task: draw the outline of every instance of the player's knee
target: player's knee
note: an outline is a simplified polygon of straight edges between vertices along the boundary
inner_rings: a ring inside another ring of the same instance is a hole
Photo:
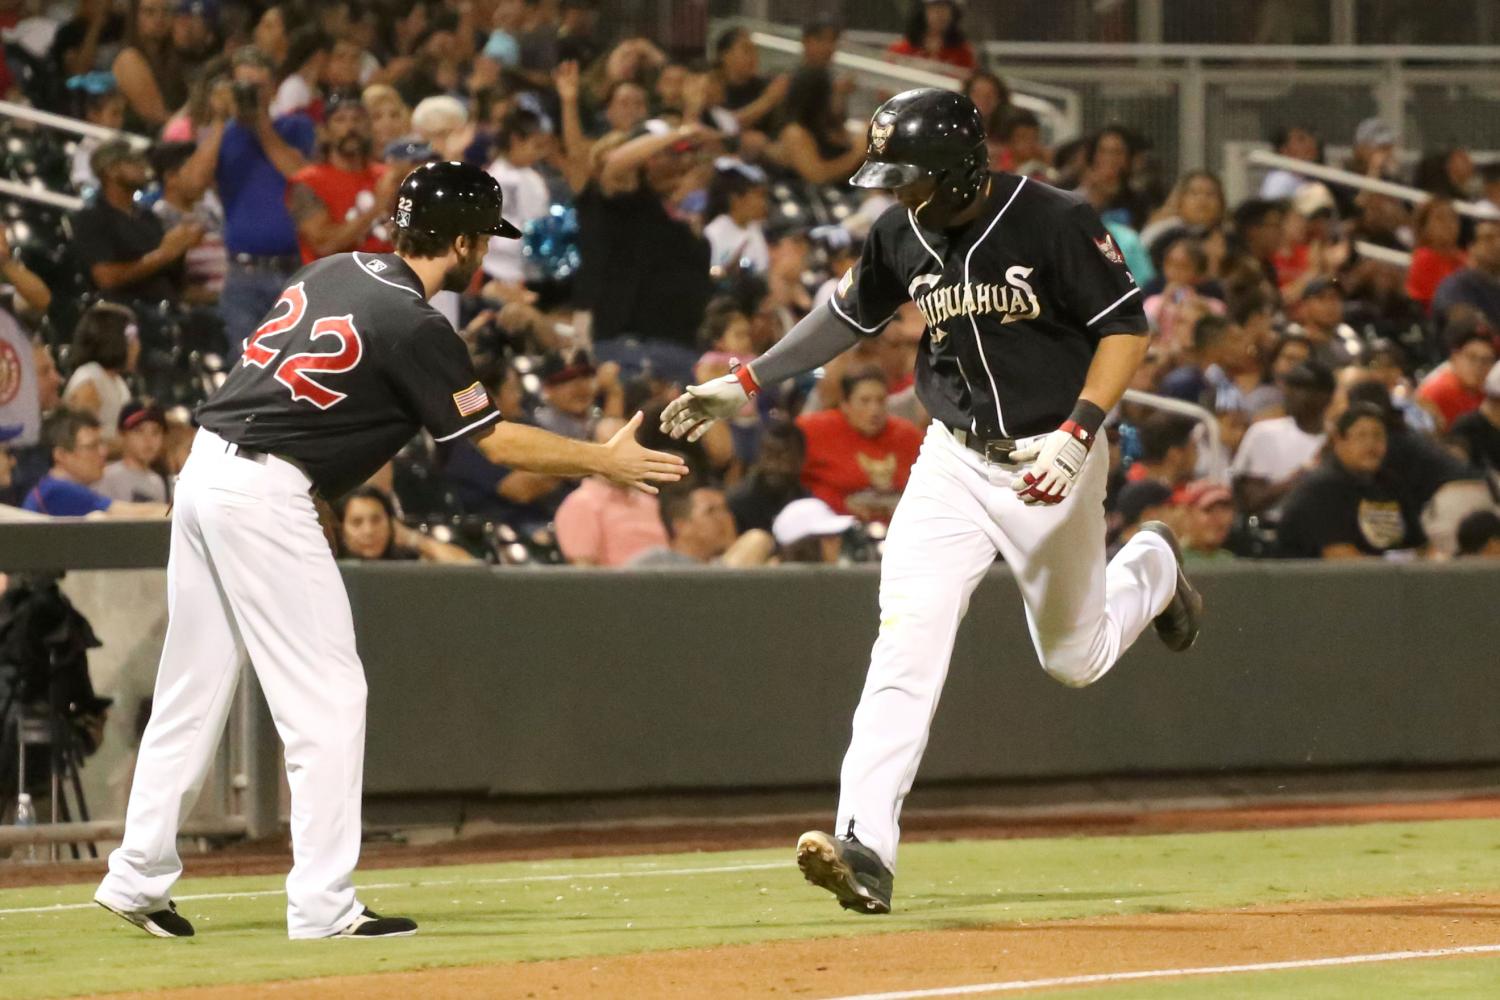
[[[1107,665],[1099,664],[1089,648],[1076,645],[1064,645],[1038,651],[1044,672],[1067,687],[1080,688],[1090,685],[1102,676]]]

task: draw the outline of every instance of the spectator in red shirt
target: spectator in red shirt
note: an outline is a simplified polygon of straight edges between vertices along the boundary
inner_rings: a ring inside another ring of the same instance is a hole
[[[394,194],[402,178],[373,158],[370,115],[356,91],[335,93],[326,104],[325,137],[326,160],[303,167],[291,176],[287,194],[288,207],[297,228],[299,246],[304,264],[332,254],[357,250],[370,253],[389,252],[392,248],[380,223],[390,216]]]
[[[802,415],[797,422],[806,437],[807,451],[802,474],[803,486],[839,513],[850,513],[867,520],[888,520],[904,487],[921,445],[921,432],[911,423],[887,412],[888,387],[881,371],[872,368],[849,373],[842,380],[843,398],[837,409]]]
[[[1447,276],[1467,266],[1467,256],[1458,246],[1461,226],[1459,217],[1449,198],[1435,197],[1417,208],[1414,223],[1417,244],[1408,270],[1406,288],[1407,295],[1421,306],[1424,312],[1429,312],[1438,286]]]
[[[1450,321],[1446,337],[1450,351],[1449,360],[1433,371],[1417,388],[1418,401],[1438,419],[1440,430],[1446,430],[1458,418],[1477,409],[1484,401],[1483,385],[1496,360],[1495,336],[1481,318],[1469,312]]]
[[[956,0],[915,0],[902,38],[888,48],[890,54],[928,59],[965,69],[973,69],[978,65],[973,47],[967,40],[961,26],[961,10]]]

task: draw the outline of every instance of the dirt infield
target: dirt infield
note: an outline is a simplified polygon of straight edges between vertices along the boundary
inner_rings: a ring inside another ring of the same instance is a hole
[[[497,965],[156,992],[111,995],[111,1000],[151,996],[155,1000],[246,1000],[253,997],[318,997],[322,1000],[390,1000],[489,997],[539,998],[580,996],[674,998],[841,995],[1090,974],[1201,967],[1500,944],[1500,896],[1434,897],[999,925],[983,929],[894,934],[850,939],[827,938],[615,957]]]
[[[1385,822],[1500,818],[1500,797],[1468,797],[1428,802],[1352,804],[1288,804],[1239,808],[1143,810],[1110,812],[1062,812],[1042,818],[1004,819],[982,812],[911,813],[902,818],[903,838],[907,842],[1095,835],[1124,836],[1161,833],[1203,832]],[[365,844],[359,864],[361,870],[509,861],[788,847],[802,831],[828,822],[824,814],[726,822],[643,824],[516,830],[417,846],[388,843]],[[290,842],[280,838],[184,858],[189,874],[196,877],[284,873],[290,866]],[[0,889],[87,881],[106,871],[102,859],[51,865],[0,865]]]

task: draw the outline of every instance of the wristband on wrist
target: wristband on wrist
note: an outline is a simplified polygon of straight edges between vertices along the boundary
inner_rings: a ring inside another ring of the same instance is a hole
[[[1097,405],[1087,400],[1079,399],[1063,428],[1076,438],[1090,444],[1105,420],[1106,413]]]
[[[749,365],[741,364],[737,359],[731,362],[731,373],[735,375],[748,397],[753,397],[757,395],[761,388],[750,369]]]

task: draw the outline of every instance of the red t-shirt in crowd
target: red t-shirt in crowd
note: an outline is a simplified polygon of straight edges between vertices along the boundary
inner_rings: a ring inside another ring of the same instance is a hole
[[[974,69],[977,65],[974,51],[971,45],[966,42],[957,46],[945,46],[936,53],[931,53],[920,47],[913,46],[907,39],[903,38],[889,46],[888,52],[895,55],[930,59],[966,69]]]
[[[373,161],[360,171],[347,171],[326,163],[314,164],[303,168],[292,176],[287,188],[289,203],[296,186],[302,185],[311,191],[326,205],[331,221],[339,223],[374,205],[374,187],[387,168],[382,164]],[[378,223],[354,250],[367,253],[387,253],[393,250],[383,226]],[[309,263],[319,257],[299,233],[298,241],[304,263]]]
[[[839,409],[831,409],[803,415],[796,420],[806,439],[806,454],[802,475],[804,487],[839,513],[847,513],[846,500],[852,494],[868,490],[892,494],[903,491],[921,445],[922,434],[915,425],[899,417],[889,417],[885,427],[875,438],[867,438],[853,428]]]
[[[1483,392],[1470,390],[1460,384],[1450,365],[1445,363],[1423,380],[1416,392],[1417,398],[1437,408],[1444,421],[1444,428],[1450,427],[1457,418],[1478,409],[1485,399]]]
[[[1414,250],[1407,274],[1406,292],[1409,297],[1421,305],[1425,311],[1430,311],[1432,300],[1439,285],[1447,276],[1467,266],[1467,256],[1460,250],[1441,252],[1428,247],[1419,247]]]

